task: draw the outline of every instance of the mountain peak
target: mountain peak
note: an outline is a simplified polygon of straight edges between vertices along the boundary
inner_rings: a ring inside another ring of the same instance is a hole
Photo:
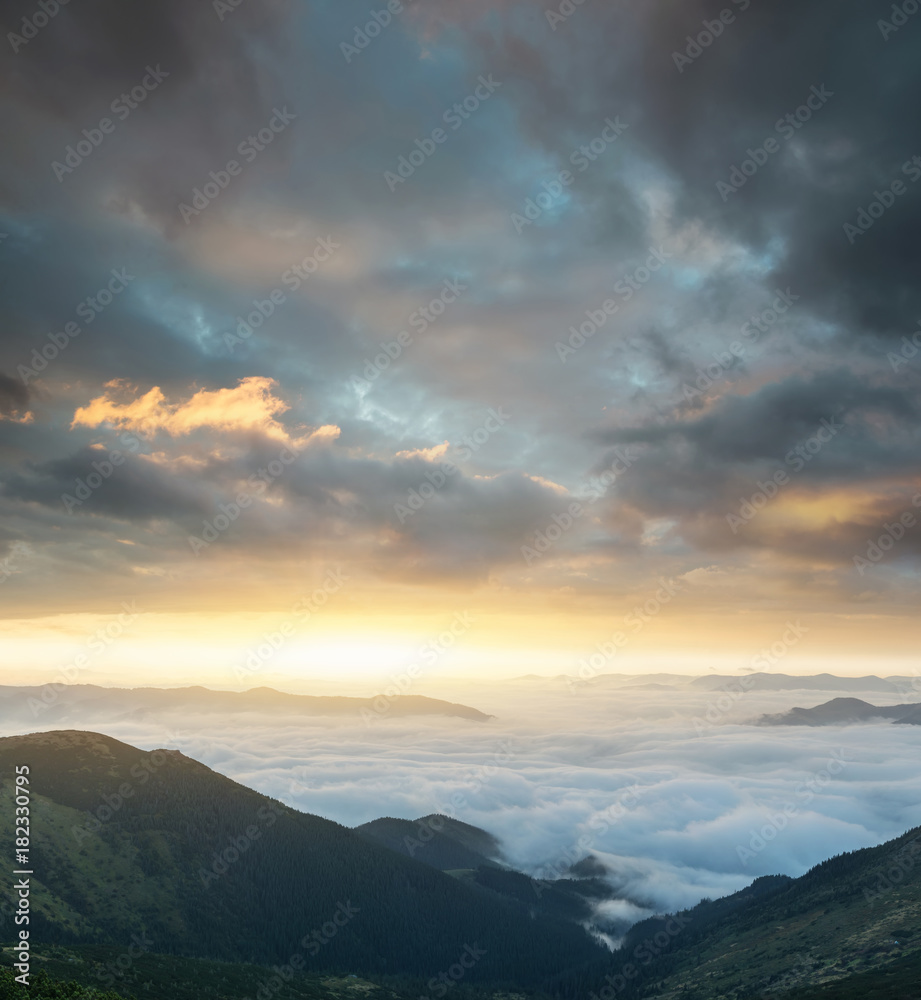
[[[60,730],[0,739],[0,773],[11,774],[15,764],[29,763],[32,792],[42,798],[42,908],[33,910],[33,928],[41,942],[120,945],[133,933],[147,933],[161,952],[238,962],[282,962],[299,950],[313,956],[304,935],[350,913],[348,931],[323,944],[321,967],[389,974],[394,968],[426,979],[457,962],[458,942],[478,943],[486,933],[500,941],[469,974],[471,978],[501,979],[510,967],[521,981],[534,984],[560,970],[603,957],[603,949],[577,924],[545,912],[533,920],[522,903],[457,879],[330,820],[296,810],[240,784],[173,750],[146,751],[95,732]],[[442,822],[460,836],[491,840],[489,834],[445,817]],[[417,821],[406,831],[421,840]],[[466,856],[480,863],[469,847]]]

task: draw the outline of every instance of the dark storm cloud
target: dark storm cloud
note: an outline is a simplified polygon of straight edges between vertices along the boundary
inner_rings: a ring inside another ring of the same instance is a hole
[[[892,336],[912,328],[921,305],[916,279],[920,253],[915,236],[921,224],[921,190],[901,168],[921,150],[921,126],[912,108],[921,83],[916,24],[884,38],[876,21],[891,14],[892,3],[820,0],[761,4],[734,2],[651,3],[632,10],[621,4],[581,8],[538,43],[539,27],[528,28],[528,46],[510,29],[493,44],[488,55],[497,72],[515,77],[534,132],[553,144],[561,131],[613,108],[622,111],[634,139],[673,182],[680,216],[721,229],[757,252],[777,255],[772,280],[801,289],[810,306],[830,321],[845,324],[848,339],[870,332]],[[866,234],[850,242],[842,229],[881,190],[900,178],[906,191]],[[715,187],[771,136],[780,146],[738,190],[724,198]],[[674,53],[690,52],[688,36],[695,38],[727,8],[735,19],[693,58],[676,67]],[[783,122],[809,99],[815,107],[804,111],[805,122]]]
[[[474,476],[458,469],[445,476],[442,462],[411,459],[392,462],[350,460],[330,448],[292,470],[290,493],[310,501],[310,510],[321,530],[373,530],[393,535],[385,559],[379,559],[379,572],[400,577],[430,577],[455,576],[483,578],[494,568],[522,562],[521,546],[572,499],[521,474],[507,473],[492,477]]]
[[[778,262],[776,277],[780,285],[795,283],[819,312],[851,326],[851,333],[903,334],[919,305],[915,275],[919,261],[917,241],[910,238],[921,222],[921,198],[901,166],[921,149],[921,130],[908,96],[918,92],[917,40],[907,32],[885,40],[876,23],[891,12],[891,3],[783,3],[737,11],[736,20],[693,65],[666,73],[659,70],[666,52],[687,48],[686,34],[697,35],[705,18],[717,17],[722,4],[683,4],[678,11],[672,6],[646,37],[644,80],[651,96],[645,134],[682,180],[684,212],[713,217],[741,238],[766,248],[772,238],[780,238],[788,249]],[[908,188],[884,218],[852,243],[842,231],[873,198],[873,194],[899,178]],[[782,146],[744,186],[724,199],[713,187],[771,135]],[[776,123],[806,104],[814,87],[826,93],[807,121]]]
[[[116,464],[111,463],[111,451],[88,448],[66,458],[37,464],[27,472],[11,474],[2,481],[2,488],[5,496],[76,514],[101,514],[132,521],[148,521],[158,518],[174,519],[189,514],[205,513],[211,509],[210,499],[204,488],[193,480],[170,476],[147,459],[116,448]]]
[[[10,328],[0,347],[1,362],[22,387],[34,388],[40,379],[51,397],[60,394],[59,381],[69,377],[102,383],[117,378],[140,378],[168,385],[208,370],[220,379],[236,367],[229,356],[210,357],[180,324],[193,310],[190,302],[183,317],[184,292],[182,279],[167,277],[159,282],[156,308],[146,282],[152,267],[162,274],[178,269],[179,261],[167,250],[156,255],[124,238],[124,234],[103,225],[90,234],[76,226],[48,227],[40,240],[29,234],[14,234],[2,247],[5,288],[3,308]],[[204,315],[220,316],[223,305],[215,301],[214,290],[199,289],[193,308]]]
[[[286,0],[244,6],[222,22],[210,3],[185,3],[175,0],[154,4],[122,4],[114,0],[91,0],[62,8],[37,35],[3,61],[2,78],[8,101],[15,94],[16,105],[6,104],[2,116],[33,141],[19,141],[13,167],[35,179],[35,158],[54,149],[50,136],[41,138],[42,129],[63,140],[54,158],[62,160],[65,142],[82,139],[81,129],[96,127],[100,119],[109,115],[118,126],[102,147],[67,182],[90,192],[101,169],[111,177],[120,167],[110,158],[106,147],[114,143],[122,156],[120,180],[129,181],[128,193],[152,211],[175,209],[181,169],[222,152],[244,122],[262,117],[280,95],[271,78],[253,58],[250,39],[255,34],[270,53],[279,43],[278,23],[289,7]],[[152,67],[168,76],[124,119],[111,112],[111,104],[142,81]],[[62,186],[56,183],[48,165],[46,183],[17,178],[20,207],[25,196],[32,205],[40,205],[44,196],[59,199]],[[2,20],[3,35],[17,31],[24,17],[34,15],[34,4],[20,1],[8,4]],[[123,142],[128,131],[133,142]]]
[[[597,440],[639,448],[640,456],[618,487],[618,498],[632,510],[675,520],[674,532],[703,550],[724,551],[736,548],[766,548],[802,559],[820,559],[847,564],[866,547],[867,540],[907,510],[912,512],[911,489],[898,485],[921,475],[918,453],[918,393],[865,379],[843,368],[805,378],[796,375],[746,396],[724,395],[703,414],[596,432]],[[845,489],[863,496],[861,515],[836,516],[818,532],[793,523],[783,528],[752,515],[750,523],[727,527],[727,515],[738,515],[741,503],[759,491],[778,472],[784,480],[773,495],[820,498]],[[912,536],[900,550],[902,556],[917,554],[919,542]],[[882,486],[890,495],[869,500]]]
[[[9,473],[0,481],[0,491],[8,502],[22,501],[45,508],[50,514],[99,523],[121,522],[137,541],[188,555],[188,538],[234,510],[233,525],[213,554],[261,558],[282,552],[311,558],[335,544],[341,554],[370,563],[381,576],[403,578],[484,578],[494,568],[521,560],[520,546],[567,502],[557,491],[524,476],[508,473],[493,478],[475,477],[457,470],[444,477],[439,462],[402,458],[390,462],[350,457],[344,449],[321,443],[301,452],[255,436],[238,436],[234,453],[195,451],[185,444],[151,455],[137,454],[138,440],[128,433],[116,449],[86,448],[66,458],[30,464],[23,470]],[[368,539],[389,535],[386,553],[368,552]]]
[[[783,465],[786,452],[817,432],[822,420],[840,416],[846,423],[838,437],[797,475],[795,489],[819,494],[823,488],[861,486],[871,490],[888,479],[916,475],[916,392],[895,377],[883,354],[915,326],[921,307],[916,282],[921,205],[909,161],[921,148],[921,133],[909,96],[918,93],[917,45],[908,27],[885,41],[876,20],[891,13],[891,4],[738,4],[652,4],[628,13],[622,5],[576,11],[540,51],[541,69],[519,80],[521,101],[550,148],[564,130],[607,107],[621,108],[648,165],[662,171],[675,198],[673,224],[699,224],[744,248],[761,266],[764,287],[794,288],[799,297],[800,330],[772,330],[774,356],[787,359],[765,388],[758,350],[720,376],[718,392],[733,393],[737,377],[750,382],[743,396],[725,396],[694,420],[698,399],[672,410],[697,365],[683,353],[687,328],[649,324],[631,342],[666,377],[668,395],[655,407],[655,390],[632,387],[634,415],[618,413],[621,429],[600,436],[601,441],[644,443],[645,454],[618,490],[619,500],[648,516],[675,517],[686,540],[716,550],[759,543],[809,555],[844,558],[869,527],[861,519],[821,533],[792,528],[786,543],[755,526],[744,540],[709,527],[753,490],[758,477]],[[703,279],[687,319],[705,312],[712,323],[727,316],[740,280],[720,274]],[[903,184],[891,207],[863,234],[843,230],[874,197],[897,179]],[[490,53],[499,74],[523,69],[522,47],[509,26]],[[732,23],[700,49],[689,48],[688,35],[695,36],[725,8],[733,9]],[[752,177],[731,171],[773,138]],[[663,414],[654,420],[637,417],[644,398]],[[841,362],[849,351],[856,372],[822,370]],[[607,365],[632,363],[625,350],[610,353]],[[688,49],[694,57],[677,67],[673,53]],[[616,238],[597,217],[598,240]],[[792,375],[803,364],[818,371],[814,378]],[[604,181],[601,173],[587,177],[588,184]],[[898,497],[880,513],[893,513]],[[731,176],[739,189],[726,190]]]
[[[21,44],[23,18],[33,20],[34,3],[7,3],[0,24],[7,53],[0,65],[0,120],[6,134],[16,136],[0,174],[1,227],[7,235],[0,247],[6,332],[0,352],[0,367],[32,389],[40,378],[45,402],[60,398],[63,379],[97,385],[118,377],[168,386],[206,377],[226,383],[243,374],[240,358],[232,359],[219,339],[221,331],[233,328],[233,308],[218,281],[191,268],[181,252],[130,222],[149,216],[169,230],[180,220],[176,206],[207,178],[207,170],[222,167],[241,139],[264,124],[284,96],[270,67],[281,46],[279,28],[288,6],[284,0],[247,6],[221,21],[210,3],[121,4],[107,0],[65,5]],[[104,117],[116,126],[71,172],[56,176],[51,164],[66,161],[65,151],[98,129]],[[94,298],[110,282],[113,270],[128,272],[131,282],[101,310]],[[135,106],[121,98],[145,79],[157,85]],[[69,338],[62,332],[69,322],[80,329]],[[283,135],[267,159],[281,150]]]
[[[856,474],[871,476],[910,469],[909,461],[917,436],[918,398],[912,390],[872,382],[842,368],[808,377],[792,376],[746,396],[725,395],[703,416],[668,421],[653,425],[596,432],[598,439],[607,443],[630,443],[657,446],[672,442],[690,445],[693,451],[688,460],[690,466],[704,465],[712,472],[716,462],[730,470],[744,464],[782,459],[786,452],[807,437],[813,436],[824,421],[834,421],[846,440],[844,452],[819,456],[809,467],[807,478],[841,477],[845,482]]]
[[[11,416],[18,413],[24,412],[27,408],[30,397],[30,391],[18,380],[0,372],[0,414]]]
[[[286,499],[284,512],[268,519],[259,512],[242,517],[231,544],[257,552],[268,540],[304,555],[326,551],[330,546],[369,565],[382,576],[404,579],[441,578],[483,579],[495,568],[522,562],[520,547],[569,501],[555,491],[520,474],[508,473],[487,479],[459,470],[444,478],[443,486],[431,487],[441,482],[440,463],[413,459],[386,461],[350,457],[344,449],[333,445],[310,448],[270,487],[274,495]],[[368,540],[386,537],[385,548]],[[219,510],[216,503],[208,518]],[[224,499],[233,501],[232,491]]]

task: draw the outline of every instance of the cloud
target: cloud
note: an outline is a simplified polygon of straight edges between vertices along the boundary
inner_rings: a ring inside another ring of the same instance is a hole
[[[396,453],[396,457],[404,459],[421,458],[428,462],[433,462],[444,457],[451,446],[447,440],[441,444],[427,448],[419,448],[400,451]]]
[[[256,432],[270,439],[303,448],[313,440],[330,441],[339,437],[339,427],[324,426],[303,437],[294,438],[276,418],[289,410],[290,406],[274,394],[278,382],[266,377],[252,376],[240,380],[236,387],[213,390],[201,389],[184,403],[169,403],[158,386],[132,401],[121,404],[110,395],[118,386],[76,411],[70,427],[96,427],[105,424],[151,436],[161,431],[173,437],[184,436],[203,428],[232,433]]]
[[[0,372],[0,420],[9,420],[21,423],[27,423],[32,421],[33,415],[28,409],[31,392],[23,383]]]
[[[62,457],[28,463],[24,468],[0,475],[0,492],[19,513],[23,503],[40,505],[55,517],[65,517],[69,533],[85,518],[98,530],[125,539],[125,522],[135,526],[129,540],[177,568],[190,558],[188,537],[197,536],[242,495],[250,498],[245,511],[206,555],[214,564],[246,559],[252,573],[258,565],[271,575],[278,571],[278,560],[332,558],[373,585],[374,581],[485,582],[500,568],[524,566],[520,547],[549,522],[567,496],[560,486],[516,472],[479,475],[462,462],[449,474],[442,470],[445,446],[411,449],[389,460],[366,455],[361,447],[342,443],[338,426],[322,425],[313,432],[281,421],[290,410],[271,380],[250,377],[233,389],[200,390],[180,402],[170,402],[159,388],[125,398],[125,386],[113,385],[74,414],[73,428],[102,432],[103,437]],[[136,585],[160,591],[158,580],[138,580]],[[111,558],[121,562],[122,542],[118,541]],[[121,431],[114,447],[105,431]]]
[[[282,25],[291,8],[288,0],[243,7],[221,22],[211,5],[190,5],[171,0],[129,16],[117,0],[96,0],[78,9],[63,7],[34,40],[27,41],[0,70],[5,94],[17,93],[16,101],[5,100],[7,112],[44,138],[32,134],[28,143],[18,151],[8,175],[16,190],[7,203],[27,212],[38,210],[49,196],[60,208],[75,187],[92,200],[97,210],[103,205],[123,211],[135,204],[166,229],[175,230],[175,209],[188,180],[213,168],[239,140],[240,121],[248,132],[266,123],[261,120],[280,96],[271,56],[284,48]],[[52,159],[63,160],[66,145],[82,138],[80,130],[97,126],[106,113],[116,122],[116,131],[105,140],[122,154],[112,159],[97,154],[63,185],[50,188],[39,181],[32,169],[37,152],[44,169]],[[167,75],[156,91],[141,105],[124,103],[116,118],[110,107],[144,78],[152,66]],[[8,8],[2,16],[3,35],[21,30],[21,20]],[[237,115],[208,115],[204,108],[233,105]],[[256,58],[250,41],[257,33],[265,58]],[[129,132],[133,142],[122,144]]]
[[[539,591],[595,602],[718,564],[733,585],[707,588],[699,613],[721,615],[727,602],[754,615],[808,597],[834,611],[887,610],[897,592],[908,606],[919,585],[914,535],[865,578],[851,572],[850,557],[915,489],[920,366],[908,342],[921,315],[916,238],[921,190],[902,169],[921,145],[910,99],[920,80],[909,25],[886,40],[858,0],[733,4],[735,19],[691,65],[676,67],[674,54],[726,5],[715,1],[583,4],[556,24],[524,0],[409,6],[357,56],[344,57],[358,18],[346,5],[244,4],[221,20],[211,6],[168,1],[129,19],[114,0],[63,7],[3,68],[0,115],[18,140],[0,175],[0,265],[5,277],[0,372],[41,366],[29,397],[0,380],[1,514],[67,578],[75,545],[96,555],[78,564],[99,589],[118,588],[124,536],[182,573],[185,537],[273,458],[266,447],[313,439],[297,467],[211,552],[218,589],[229,558],[275,559],[275,577],[295,576],[304,553],[336,548],[368,582],[401,580],[408,603],[502,576],[503,600],[528,601]],[[846,424],[768,509],[734,534],[724,520],[823,418]],[[56,524],[54,506],[112,429],[152,438],[68,523]],[[403,524],[393,511],[404,500],[494,406],[515,417]],[[537,566],[523,566],[519,548],[587,491],[625,441],[639,454]],[[170,74],[63,180],[52,169],[148,71],[149,64]],[[843,228],[896,178],[906,191],[853,241]],[[269,122],[277,105],[298,117],[245,163],[239,147]],[[342,247],[296,288],[283,276],[328,236]],[[187,226],[177,207],[222,178],[231,158],[243,168]],[[769,138],[780,145],[731,195],[716,186]],[[473,92],[482,74],[500,86],[454,129],[443,117]],[[435,127],[447,136],[393,192],[383,174],[419,157]],[[232,351],[226,336],[257,308],[266,321]],[[122,295],[98,311],[112,269],[134,276]],[[144,484],[163,502],[163,522],[154,530]],[[615,143],[597,138],[615,116],[628,126]],[[814,88],[830,96],[790,125]],[[467,286],[454,302],[437,301],[448,280]],[[564,364],[557,349],[592,331]],[[639,280],[654,249],[664,266]],[[746,350],[723,365],[732,343],[743,339]],[[780,315],[772,306],[782,293],[793,305]],[[15,32],[19,14],[4,13],[3,27]],[[536,215],[519,233],[512,217]],[[551,194],[563,169],[573,180]]]
[[[636,446],[641,452],[618,487],[620,502],[643,516],[645,525],[654,517],[671,519],[668,534],[709,553],[761,547],[802,559],[831,559],[850,568],[855,549],[878,526],[910,505],[911,484],[919,479],[916,394],[907,387],[888,385],[877,377],[838,368],[803,377],[796,374],[741,395],[727,390],[702,412],[684,407],[665,418],[593,432],[600,443]],[[770,503],[741,528],[732,531],[726,516],[739,513],[742,503],[755,494],[780,471],[785,478],[779,487],[771,487]],[[917,550],[913,540],[903,552]]]
[[[148,456],[118,451],[118,466],[112,466],[109,450],[86,448],[66,457],[33,465],[27,474],[8,474],[2,482],[3,495],[9,498],[43,505],[62,514],[69,512],[92,517],[106,516],[143,523],[159,520],[204,516],[211,511],[213,502],[207,485],[191,476],[183,477],[171,475]],[[92,493],[80,489],[80,483],[93,482],[100,468],[107,474],[104,483]]]

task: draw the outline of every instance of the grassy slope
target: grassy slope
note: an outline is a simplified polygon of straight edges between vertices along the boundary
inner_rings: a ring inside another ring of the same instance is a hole
[[[397,985],[355,976],[284,971],[284,979],[270,967],[239,963],[226,963],[149,953],[138,957],[116,980],[108,969],[120,957],[117,949],[101,946],[64,947],[52,946],[37,951],[33,958],[33,970],[46,972],[58,982],[74,982],[85,988],[105,991],[106,998],[112,993],[141,1000],[250,1000],[260,994],[275,1000],[417,1000],[427,989],[425,982],[407,979]],[[488,987],[477,989],[459,983],[451,989],[452,1000],[528,1000],[528,993],[497,993]],[[8,965],[12,958],[8,949],[0,953],[0,965]],[[24,989],[20,994],[25,1000],[29,995]],[[6,999],[0,986],[0,1000]]]
[[[42,863],[31,880],[31,903],[33,912],[79,936],[93,935],[98,929],[98,922],[84,915],[105,913],[113,926],[132,927],[143,921],[143,912],[156,912],[164,922],[181,932],[182,920],[176,904],[175,879],[181,874],[168,861],[168,849],[155,832],[143,837],[114,836],[88,836],[78,844],[72,831],[87,824],[86,814],[38,795],[32,795],[32,828],[36,832]],[[9,783],[0,790],[0,841],[12,843],[13,789]],[[146,852],[162,859],[162,872],[144,878],[140,864],[141,855]],[[9,928],[5,919],[0,922],[0,936],[8,936]],[[0,884],[7,880],[4,872]]]
[[[894,961],[882,969],[856,974],[850,977],[820,986],[797,989],[783,995],[783,1000],[921,1000],[921,956],[917,952]],[[771,993],[768,997],[777,997],[778,993]]]
[[[162,952],[227,961],[280,962],[299,948],[302,937],[327,924],[345,900],[357,907],[358,915],[328,941],[310,966],[368,973],[395,970],[430,976],[449,967],[467,944],[481,944],[488,952],[464,978],[531,981],[603,955],[580,929],[543,919],[524,921],[521,905],[479,891],[413,860],[373,845],[338,824],[288,809],[174,752],[144,783],[132,774],[139,762],[154,764],[156,756],[95,734],[59,733],[36,739],[0,739],[0,773],[8,780],[13,764],[27,759],[33,769],[33,928],[39,941],[63,944],[126,944],[133,933],[144,931]],[[206,886],[199,875],[218,851],[235,841],[250,826],[260,834],[221,877],[210,875]],[[111,797],[127,781],[134,792],[97,833],[76,839],[72,829],[87,824],[86,809],[99,815],[104,795]],[[9,802],[10,782],[6,779],[0,804],[0,842],[11,843],[13,810]],[[9,898],[10,871],[0,869],[0,898]],[[0,941],[11,939],[13,927],[7,913],[0,927]],[[282,814],[269,825],[259,815],[277,807]]]
[[[142,955],[132,961],[131,966],[115,975],[110,967],[116,963],[121,952],[117,949],[100,945],[73,948],[55,947],[39,950],[33,958],[33,970],[43,969],[57,981],[72,981],[88,987],[146,1000],[242,1000],[255,996],[260,987],[266,986],[275,1000],[401,1000],[399,994],[361,979],[353,979],[316,974],[294,973],[288,981],[272,979],[276,974],[269,967],[183,958],[152,953]],[[7,948],[2,961],[9,962],[9,952]]]
[[[786,994],[797,989],[837,983],[844,990],[844,981],[858,973],[921,964],[921,830],[916,829],[887,844],[831,859],[758,902],[711,926],[700,940],[694,940],[693,928],[677,936],[672,947],[668,974],[643,984],[642,995],[659,1000],[712,1000]],[[836,996],[834,991],[819,996]]]
[[[886,845],[833,858],[796,880],[768,879],[744,893],[695,908],[690,926],[676,936],[655,963],[641,968],[642,978],[624,996],[679,1000],[784,996],[801,1000],[882,996],[915,1000],[910,991],[921,966],[921,830],[914,830]],[[98,803],[98,758],[93,754],[73,761],[75,768],[59,786],[44,784],[53,796],[70,800],[71,805],[37,799],[34,823],[44,844],[41,878],[55,886],[55,894],[37,882],[33,897],[34,909],[82,934],[92,929],[79,914],[109,912],[112,923],[130,928],[138,919],[138,908],[149,910],[163,927],[184,918],[172,892],[179,870],[170,843],[155,830],[129,837],[111,833],[76,844],[69,829],[83,818],[78,810],[84,801]],[[615,973],[631,958],[633,948],[658,929],[654,920],[641,923],[631,934],[625,953],[616,955],[608,968]],[[201,978],[203,991],[245,973],[246,967],[214,964],[216,971]],[[136,964],[163,962],[163,976],[183,960],[144,955]],[[0,828],[13,815],[8,799],[0,799]],[[50,759],[38,762],[47,779],[51,779]],[[81,905],[68,907],[65,897],[72,891]],[[328,824],[304,828],[317,837]],[[120,777],[118,761],[111,762],[111,779]],[[303,988],[317,988],[316,970]],[[181,769],[206,768],[183,759]],[[9,918],[7,913],[0,935],[8,938]],[[141,752],[125,747],[128,761]],[[2,828],[0,838],[8,839],[9,830]],[[192,967],[180,977],[193,977]],[[337,868],[336,881],[345,877]]]

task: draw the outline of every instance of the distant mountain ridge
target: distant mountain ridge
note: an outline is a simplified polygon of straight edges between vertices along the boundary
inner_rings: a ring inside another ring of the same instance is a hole
[[[756,724],[764,726],[785,726],[789,725],[818,726],[863,722],[875,719],[888,719],[897,724],[921,725],[921,704],[903,704],[892,706],[877,707],[858,698],[835,698],[830,701],[808,709],[795,707],[784,713],[763,715],[756,720]]]
[[[669,673],[631,674],[603,673],[584,680],[568,673],[553,676],[525,675],[514,678],[509,682],[519,685],[538,685],[545,688],[550,688],[575,685],[579,689],[653,690],[657,689],[718,691],[728,683],[738,683],[741,678],[754,679],[753,687],[765,691],[784,691],[811,690],[848,693],[858,692],[902,696],[911,691],[921,692],[921,680],[916,677],[897,675],[882,677],[871,675],[848,677],[824,673],[809,675],[795,675],[766,671],[749,671],[737,674],[723,674],[714,672],[697,676]]]
[[[753,689],[765,691],[807,690],[878,693],[898,696],[910,687],[912,677],[893,677],[883,678],[873,675],[857,677],[841,677],[827,673],[799,676],[780,673],[754,672],[741,675],[754,681]],[[691,687],[706,690],[717,690],[728,682],[738,682],[739,676],[714,674],[695,678],[691,683]]]
[[[290,694],[267,687],[258,687],[242,692],[217,690],[199,686],[172,688],[108,688],[89,684],[23,687],[0,686],[0,717],[9,709],[14,709],[21,720],[24,708],[42,724],[86,722],[90,726],[99,725],[95,720],[103,714],[140,716],[149,711],[168,712],[182,710],[193,710],[228,714],[255,711],[283,711],[306,716],[354,716],[361,719],[366,712],[373,718],[433,715],[456,717],[484,723],[493,717],[472,707],[419,695],[391,695],[366,698]]]

